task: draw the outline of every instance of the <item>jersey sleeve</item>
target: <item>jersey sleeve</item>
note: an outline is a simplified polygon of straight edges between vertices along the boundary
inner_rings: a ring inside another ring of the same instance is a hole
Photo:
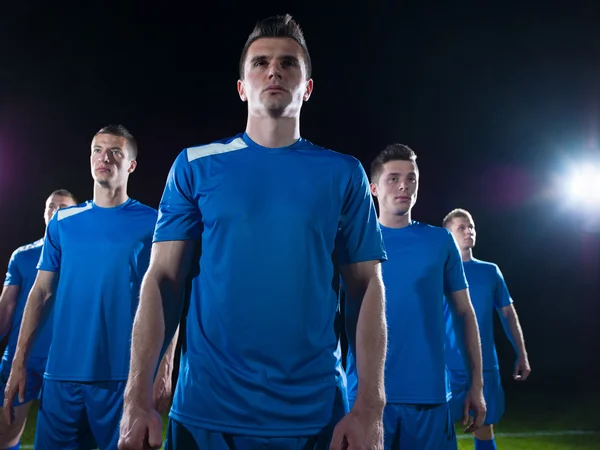
[[[153,242],[187,240],[194,240],[201,238],[202,220],[195,193],[194,188],[200,180],[194,179],[194,175],[187,157],[187,151],[183,151],[177,158],[170,170],[158,211],[158,217],[154,233]]]
[[[41,255],[36,269],[52,272],[59,272],[61,263],[61,250],[59,229],[58,214],[54,214],[47,227]]]
[[[495,266],[496,272],[496,286],[494,296],[494,305],[496,309],[500,309],[513,303],[512,299],[509,292],[502,273],[498,266]]]
[[[14,251],[10,258],[6,275],[4,283],[4,286],[20,286],[22,282],[22,276],[18,266],[18,257],[19,253],[16,251]]]
[[[446,233],[447,246],[448,250],[447,257],[444,269],[444,290],[447,295],[468,288],[468,285],[459,249],[457,244],[450,232],[444,229]]]
[[[336,248],[339,264],[342,265],[373,260],[386,261],[387,257],[379,224],[377,218],[372,197],[369,188],[369,183],[362,164],[356,160],[356,164],[345,192],[345,196],[336,239]]]

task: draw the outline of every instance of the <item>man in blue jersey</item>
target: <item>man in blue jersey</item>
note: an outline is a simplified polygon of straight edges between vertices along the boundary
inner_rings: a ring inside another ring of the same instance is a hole
[[[170,172],[160,205],[151,264],[144,281],[132,338],[132,358],[121,428],[120,449],[142,449],[146,435],[149,446],[161,446],[161,422],[150,401],[150,382],[162,349],[175,328],[184,299],[184,283],[191,278],[179,375],[165,445],[167,449],[326,449],[330,448],[380,449],[382,444],[383,372],[386,344],[386,332],[380,263],[386,257],[365,172],[357,159],[316,146],[300,136],[300,109],[312,93],[311,64],[302,31],[289,15],[261,20],[249,37],[241,54],[238,90],[241,100],[249,104],[246,132],[211,144],[185,149],[176,160]],[[348,413],[345,379],[340,357],[339,274],[351,288],[349,302],[355,312],[353,342],[357,349],[358,375],[362,383],[353,409]],[[193,249],[201,241],[201,257]]]
[[[383,277],[387,298],[388,348],[385,373],[385,384],[387,400],[384,416],[385,449],[415,450],[432,449],[440,450],[457,448],[456,438],[448,404],[449,396],[445,374],[444,345],[445,334],[444,311],[444,293],[448,296],[458,318],[456,326],[463,331],[473,384],[465,400],[465,409],[475,410],[475,421],[467,429],[472,430],[480,426],[485,416],[485,406],[482,395],[481,357],[477,325],[470,300],[459,252],[451,234],[444,228],[431,226],[412,220],[411,211],[417,199],[419,176],[415,152],[404,144],[390,144],[373,160],[371,168],[371,190],[379,205],[379,218],[388,258],[383,267]],[[348,391],[351,405],[361,387],[354,350],[350,345],[347,362]]]
[[[523,335],[519,320],[503,276],[498,265],[473,258],[473,250],[476,240],[476,234],[474,222],[470,213],[463,209],[454,209],[443,219],[443,226],[451,232],[459,247],[480,332],[481,338],[484,390],[484,395],[487,407],[487,413],[484,426],[474,432],[475,450],[492,450],[496,448],[492,425],[497,424],[504,412],[504,394],[501,383],[498,360],[494,341],[493,314],[497,309],[506,333],[514,347],[517,355],[513,376],[515,380],[526,380],[531,371]],[[457,342],[453,318],[448,308],[446,312],[447,334],[446,355],[452,391],[451,409],[454,420],[458,420],[462,413],[461,405],[470,386],[469,379],[461,349]]]
[[[27,376],[25,369],[33,338],[41,323],[41,318],[50,298],[54,312],[53,336],[40,398],[35,444],[36,449],[73,449],[88,448],[94,441],[102,449],[113,449],[117,447],[119,423],[122,411],[123,393],[128,372],[131,331],[142,279],[149,264],[152,237],[157,217],[157,211],[130,198],[127,193],[128,178],[137,166],[137,145],[132,135],[123,126],[109,126],[100,130],[92,140],[90,161],[94,187],[93,199],[77,206],[59,210],[49,222],[35,282],[27,301],[12,368],[5,395],[5,416],[9,416],[6,402],[11,402],[17,393],[22,397]]]
[[[4,404],[4,392],[15,352],[20,326],[27,297],[36,277],[37,271],[36,267],[41,254],[43,242],[43,238],[30,244],[20,247],[14,251],[10,259],[2,293],[0,297],[0,340],[10,331],[7,346],[0,365],[0,400]],[[42,319],[38,333],[35,337],[26,368],[27,374],[27,382],[23,402],[16,399],[13,404],[14,408],[14,420],[10,425],[3,419],[4,414],[0,415],[0,449],[15,450],[19,448],[20,439],[26,423],[27,416],[32,400],[38,399],[52,335],[51,315],[49,314]],[[73,194],[63,188],[52,192],[45,202],[44,219],[47,226],[55,211],[59,209],[71,206],[76,206],[77,202]]]

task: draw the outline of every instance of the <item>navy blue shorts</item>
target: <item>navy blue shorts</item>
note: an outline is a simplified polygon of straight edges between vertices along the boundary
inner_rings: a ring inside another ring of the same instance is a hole
[[[118,444],[120,420],[122,415],[125,381],[93,382],[69,382],[44,379],[39,404],[34,449],[39,450],[83,450],[93,449],[98,447],[102,449],[116,449]]]
[[[30,402],[39,398],[41,387],[46,366],[47,358],[28,358],[26,366],[26,385],[24,403],[20,402],[17,395],[14,400],[13,405],[18,406],[22,404]],[[4,393],[12,365],[12,359],[3,358],[0,369],[0,404],[4,404]]]
[[[457,450],[457,444],[456,435],[448,403],[429,405],[395,404],[388,404],[384,411],[384,450],[424,450],[428,449],[443,450]]]
[[[504,413],[505,407],[505,397],[501,382],[499,370],[483,371],[484,388],[483,388],[484,398],[486,402],[487,411],[484,425],[492,425],[498,423]],[[452,398],[450,402],[452,417],[455,422],[462,420],[463,414],[464,402],[467,394],[470,388],[469,373],[465,371],[449,371],[449,375],[452,394]]]

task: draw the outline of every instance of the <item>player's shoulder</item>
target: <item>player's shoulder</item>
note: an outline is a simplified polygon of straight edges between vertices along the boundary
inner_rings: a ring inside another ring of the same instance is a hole
[[[298,149],[304,152],[309,152],[317,155],[325,160],[329,160],[351,170],[356,169],[361,163],[356,157],[322,146],[316,144],[306,139],[302,139],[298,144]]]
[[[141,213],[146,214],[150,216],[156,216],[158,215],[158,211],[154,208],[139,201],[134,199],[133,198],[129,207],[135,209]]]
[[[197,161],[201,161],[206,158],[216,155],[220,155],[242,150],[248,147],[247,143],[243,140],[243,133],[238,133],[237,135],[195,146],[187,147],[179,154],[179,159],[187,163],[192,163]]]
[[[415,230],[424,234],[427,234],[431,236],[438,237],[441,239],[447,239],[451,234],[446,228],[425,223],[417,221],[412,221],[410,226],[414,228]]]
[[[40,251],[43,245],[43,238],[35,241],[31,243],[21,246],[14,250],[12,254],[12,258],[19,258],[31,252]]]
[[[83,203],[73,206],[65,207],[60,209],[56,211],[52,219],[54,221],[61,221],[65,219],[69,219],[77,216],[88,211],[92,210],[93,206],[93,202],[90,200]]]
[[[474,267],[477,267],[483,270],[495,273],[499,273],[501,271],[500,270],[499,266],[495,263],[475,258],[472,258],[470,262]]]

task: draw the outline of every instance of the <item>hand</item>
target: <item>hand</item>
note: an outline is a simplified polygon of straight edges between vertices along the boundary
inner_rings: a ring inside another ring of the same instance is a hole
[[[481,428],[484,422],[486,414],[486,403],[483,395],[483,391],[482,387],[472,386],[469,390],[466,397],[464,405],[464,410],[462,424],[466,426],[465,433],[469,433]],[[470,416],[469,411],[473,411],[474,417]]]
[[[383,427],[382,414],[362,411],[355,407],[338,423],[334,430],[330,447],[330,450],[383,450]]]
[[[158,375],[156,379],[153,386],[153,398],[154,406],[159,414],[163,414],[169,410],[171,404],[172,396],[172,381],[170,376],[162,376]]]
[[[162,445],[162,419],[158,412],[154,409],[146,409],[133,405],[130,406],[126,404],[124,408],[123,414],[120,425],[120,433],[118,445],[118,450],[140,450],[159,449]]]
[[[531,370],[527,355],[518,356],[515,366],[513,377],[514,380],[521,381],[525,381],[528,377],[531,372]]]
[[[5,422],[9,425],[14,421],[14,409],[13,402],[18,393],[19,402],[23,403],[24,401],[26,382],[26,372],[24,364],[20,363],[13,359],[13,364],[7,382],[4,395],[3,414]]]

